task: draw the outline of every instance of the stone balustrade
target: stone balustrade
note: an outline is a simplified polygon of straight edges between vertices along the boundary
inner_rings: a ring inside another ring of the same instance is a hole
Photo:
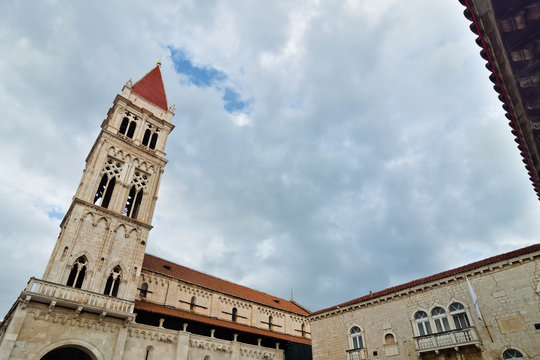
[[[346,351],[347,353],[347,359],[350,360],[366,360],[367,358],[367,350],[364,348],[359,348],[355,349],[350,349]]]
[[[144,353],[142,346],[149,344],[160,342],[159,346],[154,346],[155,358],[171,358],[184,360],[189,352],[191,358],[196,358],[203,359],[205,355],[210,354],[212,359],[251,359],[284,360],[284,352],[282,349],[248,344],[232,340],[227,340],[214,337],[197,334],[182,330],[174,330],[132,322],[128,327],[128,344],[125,355],[129,358],[135,358],[139,355]],[[184,344],[189,347],[189,351],[181,351],[179,347],[179,343]]]
[[[76,288],[66,286],[34,278],[31,278],[25,290],[21,295],[24,301],[28,301],[31,299],[35,301],[50,304],[54,302],[54,306],[63,306],[76,309],[82,307],[82,310],[98,313],[114,314],[116,316],[129,317],[133,317],[134,302]]]
[[[480,346],[480,340],[476,328],[472,327],[467,328],[447,331],[445,332],[432,334],[419,337],[415,337],[415,350],[420,353],[431,351],[436,351],[442,349],[470,345]]]

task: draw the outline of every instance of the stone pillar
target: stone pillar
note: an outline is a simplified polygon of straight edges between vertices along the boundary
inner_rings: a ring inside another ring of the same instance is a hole
[[[27,314],[27,311],[23,309],[21,305],[18,305],[14,312],[13,316],[8,320],[9,322],[6,329],[0,344],[0,359],[8,359],[11,352],[14,346]]]
[[[185,331],[179,331],[178,334],[178,339],[176,351],[176,359],[174,360],[188,360],[189,350],[189,345],[190,333],[189,333]],[[188,324],[184,324],[184,328],[186,328]]]
[[[122,360],[123,358],[123,354],[125,346],[128,333],[128,328],[129,327],[125,326],[120,328],[118,334],[114,350],[113,359],[114,360]]]
[[[237,334],[234,334],[234,339],[231,343],[231,355],[230,359],[233,360],[240,360],[241,353],[240,350],[240,343],[236,340],[237,338]]]

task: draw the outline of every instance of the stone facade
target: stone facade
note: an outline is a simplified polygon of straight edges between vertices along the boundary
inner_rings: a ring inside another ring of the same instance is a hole
[[[9,334],[17,340],[8,357],[2,357],[2,359],[41,359],[50,351],[63,346],[71,346],[83,348],[93,359],[173,359],[177,360],[198,359],[211,359],[220,360],[267,359],[280,360],[284,359],[283,350],[246,344],[236,341],[229,341],[193,334],[187,331],[178,331],[124,321],[107,316],[103,317],[97,314],[84,313],[58,307],[52,308],[43,304],[32,302],[17,312],[20,322],[18,331],[10,331],[4,336],[3,341],[9,340]]]
[[[240,297],[206,288],[202,286],[166,276],[143,268],[142,274],[140,278],[138,288],[142,288],[144,283],[147,287],[147,292],[143,298],[139,292],[136,299],[154,304],[162,304],[170,308],[174,308],[217,319],[230,322],[232,318],[233,309],[236,309],[235,323],[265,330],[270,330],[269,317],[272,316],[272,322],[271,330],[278,334],[283,334],[310,339],[309,323],[306,316],[295,312],[285,310],[248,300]],[[191,299],[196,298],[195,306],[191,306]],[[277,302],[282,300],[275,298]]]
[[[329,360],[384,359],[503,359],[503,353],[511,348],[517,350],[527,359],[540,358],[540,245],[527,248],[519,255],[499,261],[501,256],[486,260],[475,265],[449,271],[445,273],[399,286],[314,313],[310,316],[313,358]],[[486,324],[478,317],[465,276],[470,282]],[[351,331],[355,327],[360,328],[361,346],[354,346]],[[463,310],[459,310],[454,304],[463,304]],[[463,324],[463,317],[467,317],[468,323]],[[424,319],[421,314],[428,314]]]

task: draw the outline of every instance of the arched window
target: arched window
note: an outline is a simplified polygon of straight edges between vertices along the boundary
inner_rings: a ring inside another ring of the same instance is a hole
[[[108,182],[108,178],[107,174],[104,174],[98,186],[94,199],[93,204],[95,204],[97,205],[103,197],[103,195],[105,192]]]
[[[142,144],[143,145],[147,147],[150,139],[151,133],[150,129],[146,129],[146,130],[143,137]]]
[[[470,325],[464,306],[462,304],[455,302],[457,303],[452,303],[449,308],[451,316],[452,316],[454,323],[456,329],[461,329],[469,327]]]
[[[352,349],[360,349],[364,347],[363,344],[362,332],[360,328],[357,326],[355,326],[350,329],[349,335],[351,348]]]
[[[271,331],[272,329],[272,325],[273,325],[272,323],[273,317],[270,315],[268,319],[268,326]]]
[[[190,304],[190,310],[193,311],[195,307],[195,301],[196,299],[194,295],[191,299]]]
[[[155,149],[157,143],[158,135],[157,133],[153,133],[151,138],[149,147],[152,149]]]
[[[108,183],[107,188],[104,195],[103,200],[101,204],[102,207],[107,208],[110,202],[115,185],[116,181],[116,177],[112,177]]]
[[[117,296],[120,283],[121,279],[121,270],[120,266],[116,266],[111,272],[107,280],[104,292],[105,295],[112,296]]]
[[[138,214],[142,200],[143,194],[143,189],[140,189],[137,193],[134,203],[133,208],[131,212],[130,217],[134,219],[137,219]]]
[[[151,360],[153,357],[153,352],[154,348],[152,346],[148,346],[146,349],[145,360]]]
[[[423,311],[418,311],[415,315],[415,321],[417,325],[419,336],[423,336],[428,335],[432,333],[431,327],[427,313]]]
[[[136,192],[136,187],[134,186],[132,186],[128,194],[128,195],[123,213],[124,216],[130,216],[133,205],[134,200]]]
[[[505,350],[503,354],[503,358],[504,360],[513,359],[522,359],[524,358],[523,354],[519,351],[514,349],[507,349],[509,350]]]
[[[148,291],[148,285],[146,282],[142,284],[140,290],[140,294],[139,292],[140,297],[145,298],[146,298]]]
[[[435,327],[437,332],[443,332],[448,331],[451,329],[450,328],[446,312],[443,308],[439,307],[435,307],[432,311],[431,313],[434,320]]]
[[[386,345],[394,344],[395,342],[395,338],[393,334],[389,333],[387,333],[384,338],[384,341]]]
[[[130,191],[126,200],[125,209],[124,207],[123,215],[129,217],[136,219],[138,214],[143,195],[143,189],[138,190],[134,184],[130,190]]]
[[[87,266],[87,262],[86,257],[82,256],[77,259],[73,265],[66,285],[77,288],[82,288]]]
[[[133,138],[136,127],[136,123],[135,121],[131,121],[130,125],[129,123],[129,128],[128,128],[126,136],[130,138]]]
[[[129,121],[130,120],[126,117],[124,117],[121,124],[119,129],[119,133],[125,135],[126,133]]]
[[[237,321],[237,312],[238,312],[237,308],[233,308],[232,311],[232,321],[235,322]]]
[[[110,202],[111,197],[115,186],[116,179],[114,176],[110,178],[104,173],[101,180],[95,195],[93,203],[97,205],[101,205],[102,207],[107,208]]]

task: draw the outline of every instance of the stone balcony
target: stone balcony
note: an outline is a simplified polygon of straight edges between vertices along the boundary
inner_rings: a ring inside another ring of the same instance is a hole
[[[367,349],[363,348],[359,348],[355,349],[352,349],[346,350],[347,354],[347,360],[365,360],[368,358],[367,355]]]
[[[480,340],[475,326],[463,329],[455,330],[422,336],[414,338],[415,344],[415,349],[417,353],[422,353],[432,351],[438,352],[439,350],[451,348],[457,349],[464,346],[473,345],[480,348]]]
[[[58,306],[75,309],[79,312],[83,311],[99,314],[102,316],[111,316],[124,319],[133,319],[134,302],[76,288],[66,286],[38,279],[32,277],[29,281],[27,287],[21,294],[21,298],[26,305],[30,301],[48,304],[54,306]]]

